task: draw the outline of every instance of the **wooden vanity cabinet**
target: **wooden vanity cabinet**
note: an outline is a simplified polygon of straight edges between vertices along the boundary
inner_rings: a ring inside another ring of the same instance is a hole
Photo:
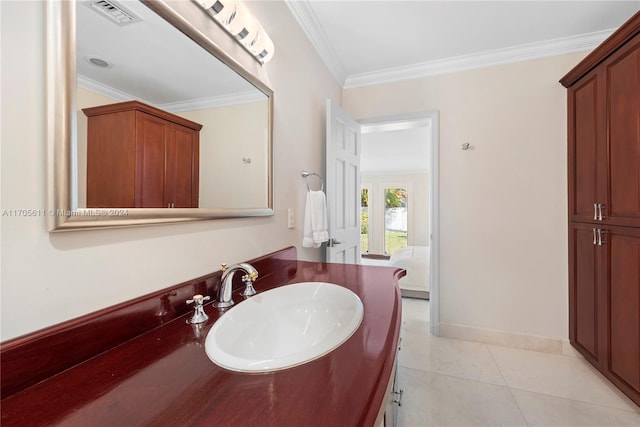
[[[130,101],[83,109],[88,118],[87,139],[87,208],[129,207],[134,208],[187,208],[198,207],[199,173],[199,135],[202,125],[137,101]]]
[[[564,77],[561,82],[568,90],[569,297],[569,338],[574,347],[629,397],[640,406],[640,14],[639,12]]]
[[[398,377],[398,373],[397,352],[396,355],[396,363],[395,361],[392,374],[387,391],[388,395],[382,427],[397,427],[398,423],[398,410],[402,403],[402,399],[403,391],[399,388]],[[398,353],[400,350],[400,346],[398,346]]]

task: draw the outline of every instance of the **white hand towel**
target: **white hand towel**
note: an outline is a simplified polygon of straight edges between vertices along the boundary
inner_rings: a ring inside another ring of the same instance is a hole
[[[326,202],[326,198],[323,191],[308,191],[306,201],[303,234],[303,239],[302,246],[318,248],[321,244],[329,240]]]

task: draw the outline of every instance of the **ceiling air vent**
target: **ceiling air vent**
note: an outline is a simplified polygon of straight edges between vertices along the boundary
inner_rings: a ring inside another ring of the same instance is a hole
[[[96,0],[94,1],[90,1],[87,5],[97,12],[106,17],[113,22],[121,26],[130,24],[141,21],[142,19],[115,0]]]

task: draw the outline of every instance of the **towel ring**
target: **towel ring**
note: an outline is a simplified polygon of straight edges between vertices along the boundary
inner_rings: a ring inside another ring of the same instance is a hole
[[[311,191],[308,178],[311,176],[315,176],[319,178],[321,184],[320,191],[324,191],[324,182],[321,176],[315,172],[311,172],[303,171],[301,175],[306,181],[308,191]]]

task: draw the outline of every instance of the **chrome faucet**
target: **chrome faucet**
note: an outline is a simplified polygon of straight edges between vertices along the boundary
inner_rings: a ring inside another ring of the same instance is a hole
[[[218,308],[224,308],[231,307],[234,303],[232,296],[232,284],[235,271],[242,270],[246,273],[242,278],[245,288],[241,295],[247,297],[257,294],[252,284],[258,278],[258,272],[251,264],[245,263],[240,263],[229,267],[225,264],[221,264],[222,272],[221,283],[219,291],[219,296],[217,300],[213,305]]]

